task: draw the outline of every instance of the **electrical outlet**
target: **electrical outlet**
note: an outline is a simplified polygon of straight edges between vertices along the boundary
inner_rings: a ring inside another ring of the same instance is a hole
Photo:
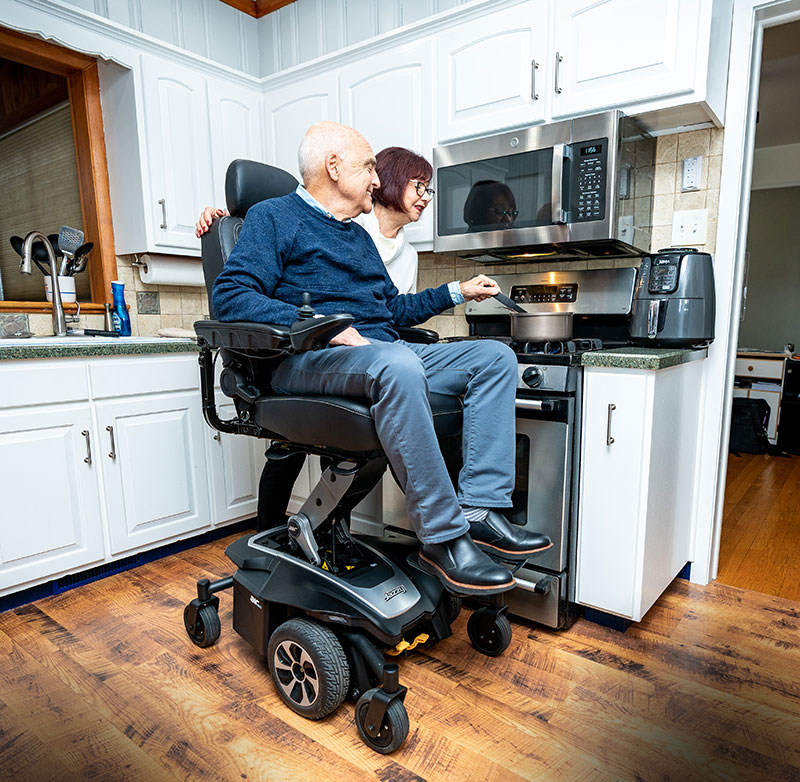
[[[681,189],[683,192],[700,190],[701,179],[702,175],[702,155],[696,157],[688,158],[683,160],[682,177]]]
[[[705,244],[707,231],[707,209],[696,210],[678,211],[673,214],[673,219],[671,241],[672,246],[692,246]]]

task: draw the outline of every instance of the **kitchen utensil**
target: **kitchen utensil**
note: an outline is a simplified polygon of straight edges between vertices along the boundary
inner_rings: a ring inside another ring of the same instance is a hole
[[[93,242],[86,242],[79,247],[75,252],[74,258],[68,265],[67,273],[70,275],[75,275],[83,271],[87,265],[89,252],[93,249]]]
[[[81,230],[72,228],[67,226],[62,226],[58,235],[58,246],[64,257],[62,261],[60,273],[63,276],[66,272],[66,262],[74,259],[76,250],[80,248],[84,240],[84,235]]]
[[[46,276],[50,273],[45,264],[48,263],[48,257],[45,249],[41,242],[36,242],[33,246],[33,261],[42,274]],[[15,251],[22,257],[22,249],[23,241],[22,237],[16,236],[12,236],[9,241]]]
[[[511,336],[514,341],[519,342],[565,341],[572,338],[572,312],[548,312],[536,313],[526,312],[522,314],[511,314]]]
[[[118,337],[121,335],[117,332],[112,330],[78,329],[73,330],[68,330],[68,336],[87,336],[110,337]]]
[[[495,294],[495,299],[509,309],[515,312],[520,313],[525,313],[527,311],[509,297],[502,293]]]
[[[74,278],[66,275],[59,275],[58,282],[62,303],[73,303],[77,301],[75,282]],[[52,277],[48,274],[44,279],[45,293],[47,301],[52,301],[53,294],[52,289]]]

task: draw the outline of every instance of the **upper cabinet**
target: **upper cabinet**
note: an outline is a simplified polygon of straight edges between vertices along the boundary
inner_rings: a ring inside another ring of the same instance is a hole
[[[694,89],[697,61],[702,51],[701,2],[696,0],[612,0],[560,0],[555,4],[552,103],[552,117],[565,117],[588,111],[608,109],[690,92]]]
[[[266,162],[290,172],[300,180],[297,152],[299,144],[306,131],[312,124],[324,120],[339,121],[338,80],[334,72],[314,76],[277,87],[267,86],[264,99],[266,150]]]
[[[550,0],[533,0],[453,27],[437,35],[437,138],[440,143],[469,136],[477,136],[503,128],[540,122],[546,118],[544,92],[549,70],[547,57],[550,8]]]

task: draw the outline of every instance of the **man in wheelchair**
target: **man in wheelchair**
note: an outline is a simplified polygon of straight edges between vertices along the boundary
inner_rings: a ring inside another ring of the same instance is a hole
[[[508,346],[491,340],[422,345],[400,339],[394,327],[416,325],[465,300],[482,300],[499,292],[498,284],[482,274],[466,282],[445,284],[413,294],[398,294],[368,233],[351,219],[372,209],[372,190],[380,186],[372,149],[356,130],[324,121],[308,130],[298,152],[303,183],[294,193],[258,203],[248,211],[237,242],[213,287],[213,308],[218,320],[292,325],[306,291],[316,312],[323,314],[350,313],[354,324],[332,338],[327,348],[296,353],[283,359],[272,372],[271,385],[278,394],[316,394],[369,399],[377,437],[405,494],[408,512],[421,545],[419,565],[455,593],[488,595],[507,590],[515,584],[512,574],[492,558],[521,561],[551,545],[548,538],[510,524],[500,510],[510,507],[514,479],[517,361]],[[455,491],[434,431],[429,392],[463,397],[463,464]]]

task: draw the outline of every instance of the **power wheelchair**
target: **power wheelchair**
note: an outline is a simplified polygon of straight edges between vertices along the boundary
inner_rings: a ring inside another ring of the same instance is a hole
[[[432,644],[451,635],[451,626],[461,610],[461,600],[416,565],[417,540],[357,539],[349,531],[350,512],[380,481],[388,465],[373,426],[368,400],[327,396],[274,395],[269,380],[271,369],[289,353],[324,348],[332,337],[353,323],[347,314],[316,317],[306,298],[292,327],[210,320],[197,322],[203,413],[208,424],[219,431],[268,439],[267,460],[289,463],[308,454],[320,455],[325,470],[300,510],[276,526],[245,535],[225,549],[237,569],[233,575],[213,582],[203,578],[197,582],[197,596],[184,609],[184,624],[191,641],[201,648],[214,644],[220,635],[217,592],[233,588],[233,627],[267,662],[279,696],[292,710],[313,721],[331,714],[348,697],[356,700],[355,719],[360,736],[371,749],[384,754],[395,751],[407,737],[409,725],[404,703],[406,688],[399,684],[398,665],[383,658],[421,644]],[[230,165],[226,178],[226,199],[230,216],[216,220],[202,241],[202,259],[208,294],[235,243],[246,211],[256,202],[292,192],[298,183],[289,173],[254,161],[236,160]],[[471,614],[467,629],[472,646],[488,656],[500,655],[512,640],[502,594],[491,596]],[[437,435],[442,443],[458,443],[450,452],[460,453],[461,399],[431,393],[430,400]],[[223,392],[234,400],[236,418],[220,419],[215,405],[215,358],[223,363],[219,381]],[[438,335],[423,329],[402,329],[404,340],[435,341]]]

